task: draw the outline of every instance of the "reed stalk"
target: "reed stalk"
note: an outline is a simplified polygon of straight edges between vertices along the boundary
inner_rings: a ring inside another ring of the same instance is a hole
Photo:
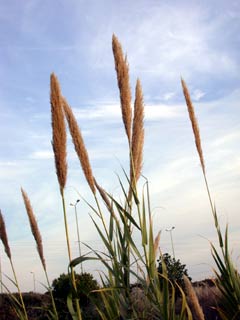
[[[183,91],[186,101],[195,139],[195,142],[199,156],[207,192],[211,208],[217,233],[219,244],[220,249],[222,253],[222,258],[213,244],[211,242],[212,254],[213,258],[219,271],[220,272],[214,271],[217,277],[216,283],[223,296],[224,302],[224,310],[217,308],[221,318],[225,320],[228,319],[238,319],[240,312],[240,277],[238,272],[233,263],[231,256],[229,255],[228,242],[228,225],[226,228],[224,242],[221,230],[215,205],[213,203],[207,179],[204,162],[203,154],[202,152],[200,135],[198,127],[197,120],[195,116],[194,110],[187,87],[184,81],[182,80]]]
[[[36,243],[39,256],[41,262],[43,267],[48,286],[48,290],[50,294],[52,303],[53,310],[55,315],[55,319],[58,320],[58,315],[55,302],[52,291],[47,272],[46,264],[43,251],[42,239],[41,235],[36,218],[34,214],[32,206],[29,198],[26,192],[21,187],[21,191],[25,206],[29,221],[32,233]]]
[[[5,249],[6,254],[10,262],[14,278],[15,284],[17,288],[20,299],[21,304],[23,311],[25,319],[28,320],[28,317],[26,309],[22,295],[20,288],[15,270],[12,259],[10,247],[8,241],[8,240],[5,223],[1,210],[0,211],[0,239],[1,239]]]
[[[65,231],[69,261],[71,264],[71,250],[69,236],[67,218],[66,208],[64,194],[64,190],[66,183],[67,176],[66,143],[67,139],[65,123],[62,96],[59,83],[57,77],[53,74],[51,74],[51,83],[50,81],[51,89],[50,99],[51,103],[52,125],[52,137],[53,135],[52,143],[55,161],[56,172],[59,184],[63,210]],[[75,298],[75,303],[77,312],[77,316],[78,320],[82,319],[81,311],[79,303],[79,299]],[[76,281],[73,269],[71,267],[71,277],[74,290],[77,292]]]
[[[215,226],[217,233],[220,247],[224,256],[223,241],[219,223],[217,214],[211,195],[207,178],[203,153],[201,143],[201,139],[200,132],[197,119],[195,115],[194,107],[192,103],[189,91],[185,82],[182,78],[181,80],[183,91],[185,98],[188,111],[195,139],[195,143],[197,151],[199,156],[201,167],[203,174],[205,184],[211,209],[213,215]]]

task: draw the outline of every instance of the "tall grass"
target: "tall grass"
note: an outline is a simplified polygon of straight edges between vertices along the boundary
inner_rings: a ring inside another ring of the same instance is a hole
[[[240,275],[235,265],[229,252],[228,237],[228,226],[226,226],[224,237],[223,236],[219,222],[216,208],[212,199],[207,178],[201,142],[200,133],[192,102],[190,96],[187,86],[182,78],[182,85],[184,94],[195,139],[195,142],[200,161],[206,188],[211,209],[218,238],[218,243],[221,254],[219,253],[217,248],[212,242],[211,245],[213,258],[216,264],[216,269],[214,271],[217,278],[216,284],[222,294],[224,309],[217,308],[220,315],[223,320],[236,319],[240,319]]]
[[[69,236],[67,216],[66,207],[65,201],[64,190],[66,183],[67,178],[66,141],[67,140],[64,116],[63,103],[60,87],[58,80],[55,74],[51,74],[50,82],[51,88],[51,93],[50,97],[51,103],[52,127],[52,145],[54,154],[56,171],[57,176],[62,200],[62,205],[64,218],[64,222],[66,238],[68,254],[69,262],[71,262],[72,258]],[[77,291],[75,275],[73,270],[71,267],[71,276],[73,288],[73,294],[75,302],[76,312],[72,306],[71,312],[73,317],[79,320],[83,319],[82,318],[79,302],[79,300],[77,297]]]
[[[101,277],[103,288],[99,290],[104,304],[104,310],[98,305],[98,311],[103,319],[136,319],[137,314],[132,299],[130,281],[132,277],[140,283],[146,296],[153,308],[153,317],[159,317],[163,319],[191,319],[191,312],[187,305],[185,296],[182,290],[182,308],[180,316],[175,313],[175,290],[169,290],[169,286],[173,286],[167,278],[167,272],[165,267],[163,276],[165,285],[161,289],[159,277],[156,266],[157,250],[160,238],[160,233],[154,236],[148,181],[146,181],[140,198],[138,194],[137,182],[141,174],[144,138],[144,107],[142,90],[139,79],[136,84],[134,108],[134,116],[132,121],[131,96],[130,92],[127,62],[118,39],[113,34],[113,50],[121,103],[122,118],[129,146],[130,177],[124,172],[128,186],[124,188],[124,183],[119,179],[122,192],[123,202],[119,202],[115,197],[109,194],[94,180],[98,192],[106,206],[109,219],[108,226],[97,196],[91,185],[80,158],[82,168],[96,202],[96,208],[92,207],[93,211],[92,220],[105,247],[105,252],[99,252],[88,246],[92,251],[93,256],[82,256],[72,261],[70,265],[74,267],[78,264],[90,259],[99,259],[108,271]],[[69,126],[73,141],[76,150],[76,141],[81,141],[80,149],[85,150],[81,134],[75,118],[72,112],[68,111],[67,120],[78,128],[73,132]],[[136,236],[141,238],[141,249],[136,242]],[[140,274],[135,271],[136,267],[141,270]],[[64,99],[64,106],[68,106]],[[102,226],[98,223],[99,218]],[[75,136],[78,131],[78,138]]]
[[[69,266],[69,272],[71,276],[72,289],[67,301],[69,311],[73,319],[81,320],[83,318],[78,296],[74,269],[77,265],[82,264],[86,261],[100,261],[105,270],[100,275],[102,287],[94,292],[101,299],[93,299],[100,318],[104,320],[123,319],[146,319],[177,320],[205,319],[195,293],[189,281],[185,279],[186,292],[180,287],[168,279],[167,267],[163,261],[161,275],[157,272],[156,261],[159,254],[158,249],[161,245],[160,241],[161,233],[154,234],[154,229],[149,185],[148,181],[142,174],[142,170],[144,143],[144,99],[140,79],[136,81],[134,102],[132,107],[132,95],[130,86],[128,62],[117,37],[113,35],[112,46],[121,106],[122,119],[128,145],[127,155],[129,156],[129,173],[123,169],[124,179],[118,178],[121,192],[120,198],[107,192],[95,177],[81,131],[71,107],[62,95],[59,82],[55,74],[51,74],[50,83],[51,92],[52,142],[57,177],[62,205]],[[67,179],[66,123],[67,122],[72,141],[87,183],[93,196],[94,204],[87,202],[91,210],[91,219],[104,246],[104,250],[99,251],[85,244],[91,253],[83,255],[73,259],[70,245],[68,219],[64,195]],[[201,143],[200,132],[192,101],[186,84],[183,79],[181,81],[203,175],[216,229],[220,251],[211,243],[212,254],[216,264],[216,283],[224,300],[224,309],[217,308],[222,319],[238,319],[240,310],[240,277],[229,253],[228,242],[228,227],[223,237],[219,223],[217,212],[210,193]],[[58,320],[58,316],[47,273],[40,231],[28,197],[25,191],[21,189],[32,232],[36,242],[38,254],[45,273],[52,300],[53,312],[50,317]],[[2,241],[7,255],[10,261],[20,298],[16,310],[20,319],[27,319],[27,314],[13,265],[3,216],[0,211],[0,237]],[[142,299],[147,307],[145,311],[136,302],[136,293],[131,288],[132,281],[138,282]],[[180,302],[180,311],[177,312],[175,291],[176,285],[181,295]]]
[[[34,214],[30,201],[26,192],[21,188],[21,191],[26,210],[28,217],[32,233],[34,238],[36,242],[36,245],[39,256],[45,275],[47,283],[47,290],[49,291],[51,298],[53,309],[53,314],[51,311],[50,313],[53,319],[58,320],[58,315],[50,283],[47,271],[46,262],[44,256],[43,250],[42,239],[39,228],[38,227],[37,221]]]

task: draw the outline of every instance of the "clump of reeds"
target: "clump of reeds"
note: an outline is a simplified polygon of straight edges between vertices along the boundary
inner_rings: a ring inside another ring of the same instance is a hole
[[[90,206],[101,220],[103,224],[104,231],[102,231],[99,224],[92,218],[96,228],[104,244],[107,253],[97,251],[93,249],[94,257],[83,256],[75,259],[71,262],[70,266],[74,267],[78,264],[90,259],[101,261],[108,271],[102,278],[103,285],[108,287],[99,290],[104,306],[104,313],[101,306],[96,307],[102,319],[119,319],[136,318],[138,313],[131,294],[130,281],[131,276],[136,277],[143,288],[143,293],[156,315],[163,319],[169,319],[175,317],[175,297],[174,288],[169,291],[166,269],[163,275],[164,288],[160,287],[159,275],[155,265],[157,251],[160,239],[160,232],[155,238],[153,232],[153,224],[148,183],[146,182],[143,192],[141,205],[137,192],[137,182],[141,174],[142,166],[144,138],[144,107],[142,90],[140,80],[136,82],[134,109],[134,116],[132,121],[131,94],[129,83],[129,73],[127,61],[123,54],[122,49],[117,37],[113,35],[112,44],[121,103],[122,117],[129,145],[130,163],[130,177],[128,178],[129,194],[119,179],[124,198],[124,205],[107,193],[94,179],[96,188],[99,192],[105,204],[109,214],[109,226],[106,225],[99,203],[97,201],[97,210]],[[182,291],[183,301],[181,319],[191,319],[191,313],[184,299],[184,293]],[[74,117],[65,100],[63,100],[66,118]],[[137,231],[140,235],[142,246],[140,250],[134,236]],[[139,275],[134,272],[134,265],[142,271]],[[79,149],[83,147],[83,140],[79,139]],[[133,193],[136,207],[130,201]],[[86,179],[91,188],[87,174],[85,174]],[[77,127],[75,119],[71,124]],[[136,209],[137,216],[133,214]],[[74,142],[74,134],[71,133]],[[74,132],[78,132],[77,128]]]
[[[13,274],[14,278],[14,282],[17,288],[20,299],[20,306],[19,304],[13,296],[12,297],[14,301],[15,303],[16,301],[16,306],[15,310],[18,315],[22,317],[22,319],[28,320],[28,317],[25,305],[23,299],[22,295],[15,270],[14,265],[12,259],[10,247],[8,241],[8,240],[5,223],[4,218],[0,209],[0,238],[4,246],[5,251],[8,258],[9,259]],[[23,314],[19,308],[19,306],[22,308]]]
[[[47,272],[46,264],[43,251],[43,247],[41,234],[31,205],[30,201],[26,192],[21,188],[21,191],[25,206],[29,221],[32,233],[34,238],[36,242],[37,249],[39,256],[41,262],[43,267],[48,286],[48,290],[51,296],[52,304],[55,317],[55,320],[58,320],[58,314],[56,308],[55,302],[54,300],[52,291]]]

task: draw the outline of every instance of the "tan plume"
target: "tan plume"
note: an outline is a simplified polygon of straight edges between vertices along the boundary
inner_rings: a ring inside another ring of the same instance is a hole
[[[56,172],[58,179],[59,184],[61,193],[62,194],[66,183],[67,175],[67,162],[66,158],[67,154],[66,149],[66,130],[62,105],[60,86],[57,78],[53,72],[51,75],[51,105],[52,127],[52,144],[54,153],[55,161]]]
[[[1,210],[0,211],[0,239],[1,239],[5,249],[5,251],[9,259],[11,260],[11,253],[10,248],[8,243],[8,239],[6,229],[5,223]]]
[[[26,210],[28,216],[31,229],[33,235],[36,242],[37,248],[38,253],[44,269],[46,272],[46,265],[43,252],[42,238],[38,227],[37,221],[34,214],[31,204],[26,192],[21,188],[21,191],[25,206]]]
[[[62,97],[63,106],[65,115],[67,120],[69,129],[71,134],[73,143],[77,154],[81,164],[82,169],[84,173],[86,179],[93,193],[95,194],[96,192],[93,174],[88,155],[81,132],[75,117],[70,106],[68,104],[65,98]]]
[[[132,139],[131,143],[132,155],[132,160],[134,168],[135,183],[136,182],[137,182],[141,174],[142,166],[143,155],[144,135],[144,110],[143,97],[141,85],[139,78],[137,81],[135,92],[134,115],[133,122]],[[133,181],[133,170],[131,170],[131,181]],[[133,169],[132,167],[131,165],[131,169]]]
[[[181,80],[183,91],[185,98],[192,127],[195,139],[195,142],[198,154],[199,154],[200,161],[203,172],[205,175],[205,166],[203,154],[201,144],[201,140],[199,128],[197,119],[195,115],[194,106],[193,106],[189,92],[185,82],[182,78]]]
[[[189,305],[194,317],[194,319],[199,320],[205,320],[205,318],[203,312],[203,311],[200,305],[195,291],[190,281],[187,276],[184,275],[183,278],[184,278],[185,290],[186,291]]]
[[[160,238],[161,234],[161,232],[160,230],[155,238],[154,243],[154,252],[156,258],[157,251],[159,247]]]
[[[117,75],[118,85],[120,93],[121,108],[122,112],[122,117],[128,139],[129,144],[130,146],[131,140],[131,124],[132,120],[131,97],[131,91],[129,81],[129,69],[126,56],[124,57],[121,45],[117,38],[113,33],[112,42],[112,46],[115,63],[115,68]]]

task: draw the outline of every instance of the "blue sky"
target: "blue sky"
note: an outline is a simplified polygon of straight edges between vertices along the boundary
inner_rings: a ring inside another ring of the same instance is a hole
[[[128,169],[127,143],[121,120],[118,91],[111,46],[112,33],[116,34],[127,54],[130,67],[131,86],[134,90],[137,77],[141,78],[145,103],[145,141],[143,174],[149,178],[154,210],[155,231],[162,230],[161,250],[171,252],[170,236],[164,229],[175,225],[173,236],[176,256],[186,265],[193,279],[201,279],[212,275],[209,240],[215,241],[216,237],[210,210],[180,83],[181,76],[186,80],[193,100],[200,127],[208,177],[222,225],[229,221],[232,248],[234,256],[239,249],[239,230],[240,224],[238,204],[240,193],[240,111],[239,107],[240,95],[240,68],[239,48],[240,6],[239,1],[109,1],[105,0],[93,1],[68,0],[50,1],[43,0],[21,1],[0,1],[0,120],[0,192],[1,209],[5,217],[10,245],[22,289],[32,290],[32,271],[36,272],[37,290],[42,291],[40,283],[44,279],[22,201],[20,190],[21,185],[30,197],[41,230],[49,273],[51,280],[67,270],[67,254],[64,236],[63,219],[51,145],[51,125],[49,95],[49,74],[54,71],[59,79],[63,93],[73,108],[82,131],[96,178],[108,190],[117,195],[119,191],[116,172],[121,173],[121,165]],[[75,201],[78,197],[76,190],[88,200],[92,200],[69,138],[68,159],[69,170],[66,194],[68,203]],[[89,217],[90,210],[80,202],[79,212],[81,240],[101,249],[101,246]],[[73,208],[69,206],[68,216],[71,230],[73,251],[77,254],[76,233],[74,222]],[[11,275],[8,262],[1,246],[0,252],[3,272]],[[99,266],[85,265],[86,270],[95,274]]]

